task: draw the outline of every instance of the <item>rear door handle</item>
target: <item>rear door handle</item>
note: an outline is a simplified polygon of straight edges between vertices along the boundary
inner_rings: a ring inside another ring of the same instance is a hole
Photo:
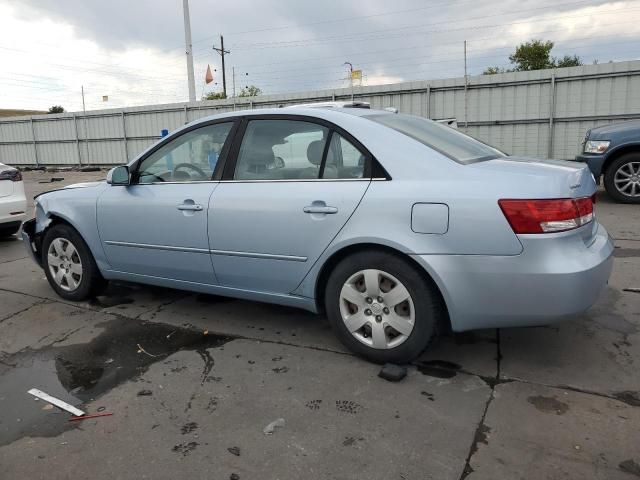
[[[330,206],[313,205],[303,207],[304,213],[315,214],[334,214],[338,213],[338,208]]]
[[[203,206],[198,204],[182,204],[177,206],[177,209],[183,211],[201,211],[203,210]]]

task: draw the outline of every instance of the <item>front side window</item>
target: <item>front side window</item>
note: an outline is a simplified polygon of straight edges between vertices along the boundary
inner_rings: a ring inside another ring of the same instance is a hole
[[[232,126],[232,122],[205,126],[188,132],[171,141],[142,161],[138,170],[138,183],[144,184],[162,182],[180,182],[207,181],[211,179],[224,145]]]
[[[375,114],[364,117],[391,128],[412,138],[462,164],[466,164],[503,157],[504,153],[454,129],[433,121],[411,115],[393,114]]]
[[[235,167],[234,180],[274,180],[297,179],[318,179],[324,151],[329,132],[327,128],[311,122],[288,120],[251,120],[248,124],[242,142]]]

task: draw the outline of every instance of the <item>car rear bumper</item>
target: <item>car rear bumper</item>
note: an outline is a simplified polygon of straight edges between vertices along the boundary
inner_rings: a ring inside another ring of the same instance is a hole
[[[24,195],[10,195],[12,196],[0,197],[0,228],[5,227],[9,224],[13,224],[16,222],[22,222],[26,215],[26,200]]]
[[[22,226],[21,236],[26,249],[30,256],[38,265],[42,267],[42,262],[40,252],[41,239],[39,235],[35,233],[36,223],[36,219],[32,219],[25,222]]]
[[[593,228],[594,232],[585,243],[585,236],[570,232],[550,235],[543,238],[533,235],[520,236],[524,249],[522,254],[513,256],[451,255],[415,256],[434,276],[445,297],[454,332],[474,329],[544,325],[584,311],[593,305],[606,285],[612,270],[614,245],[604,227],[598,223],[581,228]]]
[[[605,155],[592,154],[587,155],[585,154],[580,154],[575,157],[574,161],[586,163],[595,178],[597,183],[599,183],[599,179],[602,173],[602,168],[605,161],[606,157]]]

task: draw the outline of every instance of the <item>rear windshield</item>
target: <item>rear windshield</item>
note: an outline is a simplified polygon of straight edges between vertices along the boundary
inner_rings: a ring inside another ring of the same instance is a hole
[[[505,156],[502,152],[452,128],[436,122],[419,117],[400,114],[375,114],[364,116],[373,121],[391,128],[414,139],[460,163],[465,164],[473,163]]]

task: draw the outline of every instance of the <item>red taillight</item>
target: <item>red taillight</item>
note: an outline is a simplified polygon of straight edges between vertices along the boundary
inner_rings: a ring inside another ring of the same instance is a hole
[[[499,200],[499,205],[512,228],[515,233],[520,234],[550,233],[574,229],[593,221],[593,197],[574,199],[537,199],[533,200],[505,199]]]
[[[0,171],[0,180],[20,181],[22,180],[22,176],[20,171],[16,169],[10,169],[8,170]]]

